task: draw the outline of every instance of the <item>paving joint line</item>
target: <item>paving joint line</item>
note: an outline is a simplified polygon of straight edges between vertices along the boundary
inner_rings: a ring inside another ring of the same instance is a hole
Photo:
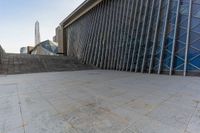
[[[18,103],[21,117],[23,123],[22,124],[23,129],[24,133],[26,133],[25,128],[25,124],[26,126],[24,119],[21,105],[21,101],[19,91],[18,84],[16,84],[17,89]]]

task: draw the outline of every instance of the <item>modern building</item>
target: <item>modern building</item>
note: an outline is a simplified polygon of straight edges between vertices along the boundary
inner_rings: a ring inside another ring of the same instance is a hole
[[[41,40],[40,39],[40,32],[39,23],[40,22],[36,21],[35,26],[35,45],[39,44]]]
[[[63,52],[67,55],[77,57],[87,64],[93,64],[103,69],[108,69],[138,72],[149,73],[166,74],[173,75],[171,74],[186,75],[200,75],[200,0],[86,0],[73,12],[64,20],[60,24],[62,36],[62,41],[58,44],[62,46]]]
[[[53,38],[54,42],[56,42],[60,45],[58,45],[58,50],[59,54],[64,54],[63,47],[63,38],[62,27],[60,26],[58,26],[55,31],[56,34]]]
[[[30,52],[30,54],[35,55],[57,55],[58,51],[58,47],[56,43],[49,40],[45,40],[47,41],[44,41],[36,45]]]
[[[30,50],[31,52],[34,47],[30,46],[26,46],[28,47],[24,47],[20,48],[20,54],[30,54]]]
[[[27,47],[21,47],[20,50],[20,54],[28,54],[28,52]]]
[[[57,42],[56,36],[53,36],[52,40],[54,41],[52,42]]]
[[[2,64],[2,58],[5,54],[5,52],[1,45],[0,46],[0,64]]]
[[[32,46],[27,46],[27,50],[28,54],[31,54],[31,51],[35,48]]]

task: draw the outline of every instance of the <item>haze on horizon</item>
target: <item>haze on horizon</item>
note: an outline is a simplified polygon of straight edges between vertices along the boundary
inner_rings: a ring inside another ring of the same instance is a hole
[[[50,0],[52,1],[46,0],[0,0],[0,19],[1,17],[0,24],[0,44],[4,48],[6,52],[13,53],[19,53],[20,48],[28,45],[33,46],[34,44],[34,26],[37,19],[40,23],[40,27],[41,41],[48,40],[46,39],[52,40],[52,38],[55,34],[55,29],[62,20],[68,15],[85,0]]]

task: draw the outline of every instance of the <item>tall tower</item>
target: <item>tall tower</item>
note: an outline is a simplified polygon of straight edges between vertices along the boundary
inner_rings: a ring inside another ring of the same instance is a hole
[[[40,22],[36,21],[35,26],[35,45],[39,44],[40,42],[40,34],[39,23]]]

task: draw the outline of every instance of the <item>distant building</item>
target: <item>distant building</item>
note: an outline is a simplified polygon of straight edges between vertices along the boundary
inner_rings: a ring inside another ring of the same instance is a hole
[[[45,40],[47,41],[44,41],[36,45],[30,52],[30,54],[35,55],[57,55],[58,51],[58,48],[57,43],[53,42],[49,40]]]
[[[28,46],[27,49],[28,54],[31,54],[31,51],[35,48],[32,46]]]
[[[59,26],[57,27],[55,33],[56,31],[56,34],[53,38],[54,41],[58,43],[58,52],[59,54],[63,54],[64,53],[63,42],[63,35],[61,26]]]
[[[30,46],[26,46],[28,47],[24,47],[20,48],[20,54],[30,54],[30,51],[32,51],[34,47]]]
[[[52,39],[53,39],[53,42],[57,42],[56,37],[55,35]]]
[[[35,26],[35,45],[39,44],[40,42],[40,34],[39,23],[40,22],[36,21]]]
[[[20,54],[27,54],[28,52],[27,47],[24,47],[20,48]]]
[[[2,57],[6,54],[4,49],[3,49],[1,45],[0,46],[0,64],[2,64]]]
[[[41,42],[40,38],[40,34],[39,23],[40,22],[36,21],[35,26],[35,46],[33,47],[31,46],[23,47],[20,49],[20,53],[23,54],[41,55],[57,55],[58,53],[58,44],[56,43],[57,37],[56,35],[53,39],[53,41],[48,40]]]

